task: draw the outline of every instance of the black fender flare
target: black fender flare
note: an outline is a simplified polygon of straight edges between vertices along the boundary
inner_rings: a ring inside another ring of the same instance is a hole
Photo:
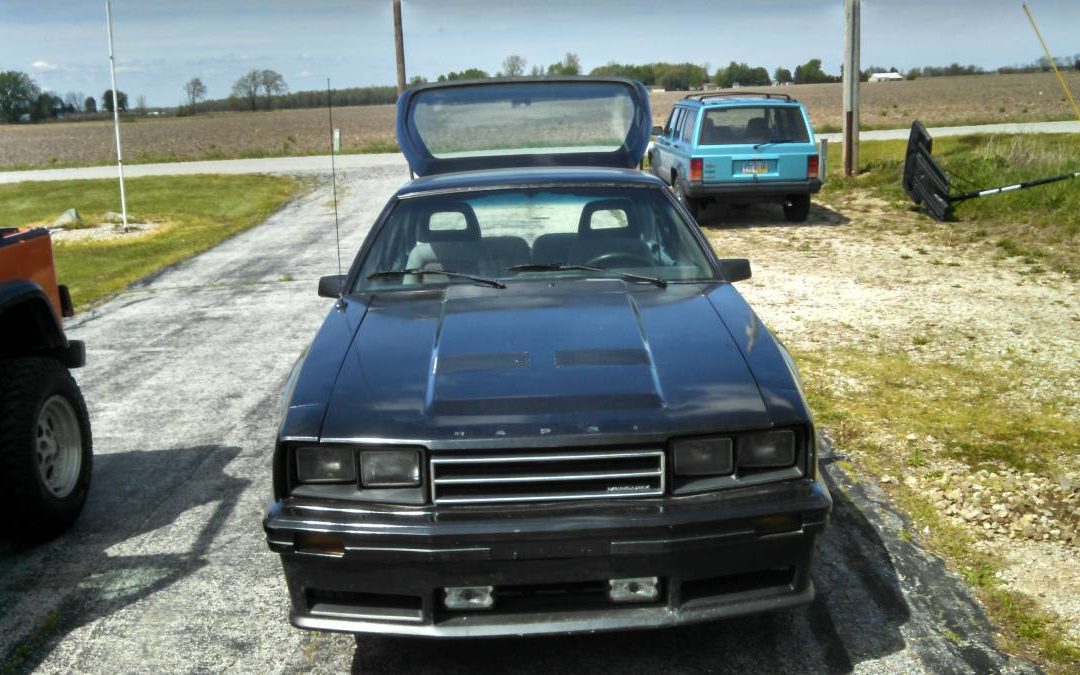
[[[55,313],[47,296],[39,285],[29,280],[0,281],[0,356],[49,356],[57,359],[70,368],[80,367],[85,364],[85,345],[80,341],[69,341],[64,332],[63,327]]]

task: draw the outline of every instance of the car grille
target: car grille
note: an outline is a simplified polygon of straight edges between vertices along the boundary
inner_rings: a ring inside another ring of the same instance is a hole
[[[665,463],[663,450],[616,450],[612,451],[582,451],[484,455],[438,455],[431,458],[432,497],[435,504],[462,504],[526,502],[637,497],[663,495],[665,486]]]

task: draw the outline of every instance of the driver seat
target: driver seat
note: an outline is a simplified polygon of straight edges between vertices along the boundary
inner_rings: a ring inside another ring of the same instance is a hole
[[[615,257],[620,254],[643,261],[653,261],[649,248],[641,237],[641,226],[636,207],[629,199],[606,199],[589,202],[583,209],[579,222],[578,235],[568,253],[567,262],[574,265],[584,265],[604,255]],[[612,266],[601,262],[601,266]],[[616,265],[624,268],[629,265]]]

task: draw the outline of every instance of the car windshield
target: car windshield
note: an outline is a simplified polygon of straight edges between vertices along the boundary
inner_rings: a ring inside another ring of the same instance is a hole
[[[794,106],[748,106],[738,107],[707,109],[703,117],[699,137],[699,145],[725,145],[766,143],[781,140],[787,142],[809,142],[809,133],[800,109]]]
[[[506,189],[464,194],[444,194],[404,198],[396,205],[376,237],[362,266],[355,291],[476,282],[458,275],[464,274],[504,280],[560,277],[586,278],[603,276],[603,270],[559,269],[563,266],[587,266],[670,281],[711,280],[714,276],[705,251],[668,197],[658,188],[552,188]],[[439,271],[456,272],[455,276],[441,275]]]

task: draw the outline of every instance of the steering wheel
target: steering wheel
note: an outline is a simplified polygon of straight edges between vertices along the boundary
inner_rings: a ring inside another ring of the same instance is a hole
[[[609,252],[595,256],[584,263],[585,266],[598,267],[618,267],[621,265],[616,265],[604,264],[613,261],[631,262],[623,267],[652,267],[655,262],[640,254],[624,252]]]

